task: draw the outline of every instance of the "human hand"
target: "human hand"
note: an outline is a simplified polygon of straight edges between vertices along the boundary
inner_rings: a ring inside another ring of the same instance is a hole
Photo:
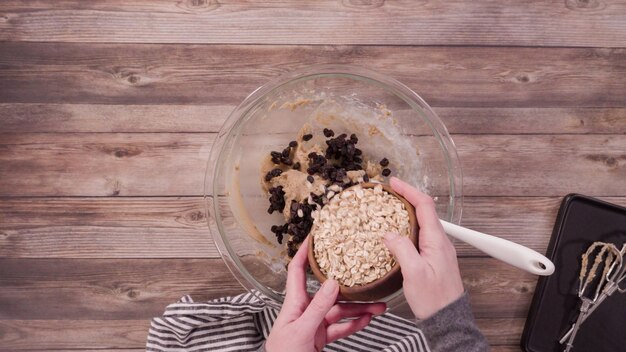
[[[390,183],[394,191],[401,195],[415,206],[417,219],[419,226],[419,253],[408,237],[390,233],[385,235],[384,242],[399,264],[402,272],[404,294],[411,309],[418,319],[425,319],[459,298],[464,292],[455,249],[445,233],[437,215],[434,202],[432,198],[393,176]]]
[[[308,239],[305,239],[288,266],[288,274],[286,286],[286,296],[280,312],[266,341],[265,349],[269,352],[296,351],[321,351],[324,346],[333,341],[350,335],[362,329],[369,324],[373,315],[382,314],[386,308],[386,303],[359,304],[355,303],[335,303],[340,289],[336,280],[326,280],[311,300],[306,290],[306,269],[308,265],[307,253]],[[344,322],[338,322],[345,318],[357,318]]]

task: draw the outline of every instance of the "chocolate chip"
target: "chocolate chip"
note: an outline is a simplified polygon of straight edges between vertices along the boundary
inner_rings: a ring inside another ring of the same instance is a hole
[[[311,134],[305,134],[305,136],[304,134],[302,138],[304,141],[308,141],[312,139],[313,137],[313,135]]]
[[[389,165],[389,160],[387,158],[383,158],[379,163],[381,166],[385,167]]]
[[[289,147],[293,148],[297,147],[298,144],[297,141],[293,140],[295,141],[291,141],[289,144]]]
[[[307,181],[311,183],[314,183],[314,177],[310,175],[308,176],[307,177]]]
[[[386,177],[390,175],[391,174],[391,170],[387,168],[386,168],[382,170],[382,175]]]
[[[324,128],[323,132],[324,136],[328,138],[333,137],[335,133],[334,132],[333,130],[326,128]]]

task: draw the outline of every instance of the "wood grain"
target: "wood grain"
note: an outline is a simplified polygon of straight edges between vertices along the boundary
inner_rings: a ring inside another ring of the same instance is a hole
[[[445,1],[337,1],[293,2],[275,1],[255,4],[247,1],[135,1],[128,3],[116,0],[85,3],[78,1],[41,1],[33,2],[7,1],[3,5],[0,27],[0,41],[104,42],[201,43],[326,44],[444,45],[555,46],[590,46],[617,47],[626,45],[626,7],[623,2],[614,0],[537,2],[508,0],[499,2]]]
[[[152,198],[55,198],[51,199],[29,198],[13,198],[0,201],[0,257],[7,258],[200,258],[219,258],[219,254],[213,242],[207,226],[203,198]]]
[[[140,348],[145,347],[148,329],[150,324],[149,320],[95,320],[91,319],[69,320],[19,320],[0,320],[0,343],[4,351],[40,349],[39,350],[69,349],[73,350],[78,349],[106,349],[110,350]]]
[[[236,105],[131,105],[20,103],[0,103],[0,116],[2,116],[2,131],[8,133],[50,133],[99,132],[129,133],[218,132],[227,117],[234,109]],[[495,108],[465,107],[461,108],[435,107],[435,111],[442,120],[451,134],[618,134],[626,134],[626,108]]]
[[[0,259],[0,286],[0,319],[68,319],[91,319],[108,320],[147,319],[161,314],[167,304],[175,302],[185,294],[189,294],[197,301],[242,293],[243,289],[229,272],[221,259]],[[469,293],[475,315],[480,318],[498,318],[525,317],[537,278],[490,258],[461,258],[460,265],[465,286]]]
[[[119,258],[220,258],[206,225],[203,199],[198,197],[180,198],[132,198],[121,197],[117,198],[8,198],[0,200],[0,258]],[[511,240],[541,252],[545,252],[561,199],[560,197],[466,197],[464,203],[462,224],[470,228]],[[458,256],[483,256],[481,252],[457,240],[456,245]],[[609,197],[601,199],[626,207],[626,197]]]
[[[93,104],[56,104],[6,103],[0,105],[0,116],[2,116],[2,131],[7,133],[42,132],[111,132],[115,133],[126,132],[157,132],[161,133],[184,132],[217,132],[236,105],[115,105]],[[614,122],[606,121],[614,114],[613,109],[608,109],[600,119],[599,124],[612,126]],[[579,118],[586,118],[582,116],[588,114],[582,113]],[[620,114],[619,109],[615,113]]]
[[[561,198],[569,192],[586,193],[626,207],[626,4],[623,0],[499,1],[438,0],[400,1],[321,0],[316,2],[223,0],[139,1],[102,0],[26,1],[7,0],[0,4],[0,281],[0,351],[144,351],[149,319],[186,293],[201,301],[244,291],[221,260],[207,228],[202,194],[206,161],[217,132],[230,112],[253,90],[281,74],[302,67],[326,63],[349,64],[371,68],[402,81],[433,106],[454,137],[465,172],[463,226],[507,238],[544,253]],[[479,325],[496,352],[520,351],[518,344],[537,278],[490,258],[462,243],[456,243],[462,274]],[[410,317],[406,306],[395,311]]]
[[[412,88],[433,106],[458,107],[626,107],[626,101],[626,49],[567,48],[420,47],[364,46],[184,45],[50,43],[3,43],[0,52],[0,81],[0,103],[58,103],[141,104],[201,104],[236,105],[252,91],[269,80],[294,69],[320,63],[351,64],[367,67],[388,74]]]
[[[97,133],[65,134],[15,134],[0,134],[0,196],[181,196],[202,195],[206,161],[215,135],[199,133],[175,134],[101,134]],[[455,139],[464,173],[464,195],[469,196],[562,196],[568,193],[577,192],[594,196],[626,196],[626,187],[623,182],[626,172],[626,135],[530,135],[519,138],[503,135],[456,135]],[[424,148],[438,148],[433,140],[418,140],[417,144]]]
[[[3,349],[10,350],[35,350],[42,349],[47,351],[62,349],[98,351],[102,349],[113,350],[121,349],[125,350],[145,347],[146,337],[150,322],[146,320],[90,320],[0,320],[0,343]],[[523,323],[523,319],[478,319],[477,323],[484,333],[488,341],[495,345],[504,343],[511,345],[518,343]],[[512,351],[508,349],[503,350],[495,349],[495,351]]]
[[[0,319],[108,319],[112,320],[147,319],[161,314],[168,304],[176,302],[184,295],[188,294],[198,300],[204,300],[242,293],[243,289],[236,281],[221,259],[36,259],[0,259],[0,285],[2,289],[0,293]]]
[[[464,194],[475,196],[498,195],[527,195],[558,196],[573,192],[601,196],[626,195],[626,135],[597,136],[547,135],[545,136],[525,136],[521,138],[513,138],[506,136],[455,136],[464,175]]]
[[[515,319],[482,319],[478,318],[476,322],[480,330],[485,336],[490,344],[498,346],[503,345],[509,346],[514,345],[519,345],[525,321],[525,319],[513,318]]]
[[[1,134],[0,139],[0,195],[95,195],[99,196],[150,195],[202,195],[204,171],[215,134],[33,134],[29,135],[13,134]]]

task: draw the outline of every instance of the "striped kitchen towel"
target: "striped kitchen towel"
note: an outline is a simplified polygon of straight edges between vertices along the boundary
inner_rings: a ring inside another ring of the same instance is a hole
[[[178,302],[168,306],[163,316],[152,319],[147,342],[147,351],[161,351],[165,352],[186,351],[262,351],[264,341],[267,337],[279,311],[264,304],[262,300],[251,292],[233,297],[226,297],[203,303],[195,303],[189,296],[185,296]],[[326,346],[325,351],[429,352],[425,337],[419,329],[412,322],[388,313],[374,318],[364,330],[345,338],[336,341]]]

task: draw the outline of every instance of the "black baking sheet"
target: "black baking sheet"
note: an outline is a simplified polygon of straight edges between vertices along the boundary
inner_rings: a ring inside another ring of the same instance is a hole
[[[626,241],[626,208],[614,205],[582,195],[572,194],[563,199],[548,249],[547,255],[555,264],[556,270],[553,275],[539,279],[522,338],[521,345],[526,352],[555,352],[563,350],[563,346],[558,343],[562,335],[568,330],[578,311],[579,301],[576,295],[581,254],[595,241],[612,242],[619,246]],[[582,324],[574,343],[573,352],[626,352],[626,293],[622,294],[616,293],[610,297]]]

